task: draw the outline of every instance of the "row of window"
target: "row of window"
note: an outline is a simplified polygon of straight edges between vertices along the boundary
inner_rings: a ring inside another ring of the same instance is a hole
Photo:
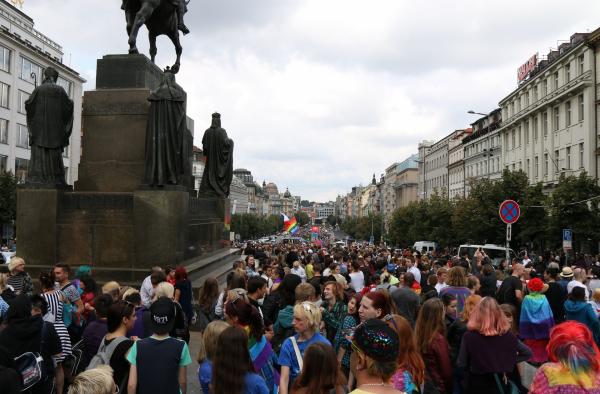
[[[29,160],[20,158],[15,158],[15,167],[14,174],[16,178],[17,178],[19,182],[24,182],[27,176],[28,168],[29,164]],[[0,155],[0,172],[6,172],[8,169],[8,157],[4,155]],[[65,166],[65,178],[68,179],[68,172],[69,168]]]
[[[427,189],[434,189],[439,188],[446,187],[447,183],[447,174],[442,174],[442,175],[426,181],[426,185]]]
[[[22,56],[20,56],[19,71],[19,78],[30,83],[34,83],[41,84],[43,80],[43,73],[44,67]],[[12,51],[6,47],[0,46],[0,70],[10,73]],[[71,99],[72,97],[72,83],[69,81],[59,76],[57,84],[63,87]]]
[[[490,174],[495,173],[500,171],[500,159],[501,158],[498,157],[483,161],[466,166],[466,176],[469,177],[486,176]],[[489,170],[488,167],[488,161],[489,163]]]
[[[564,159],[561,159],[560,150],[555,150],[553,159],[547,153],[543,155],[543,176],[547,176],[551,172],[550,169],[551,165],[554,168],[556,173],[565,170],[573,170],[574,168],[573,157],[575,153],[575,149],[578,149],[578,159],[579,169],[584,168],[584,143],[579,143],[578,145],[574,145],[564,148]],[[539,157],[535,155],[534,160],[533,175],[534,179],[539,179]],[[506,168],[513,171],[522,169],[522,162],[520,160],[518,163],[514,163],[509,167],[507,164]],[[524,170],[528,176],[531,176],[530,172],[530,159],[526,159],[526,166]]]
[[[16,131],[16,138],[15,145],[22,148],[29,148],[29,136],[27,126],[21,124],[17,124]],[[8,120],[4,119],[0,119],[0,143],[5,144],[9,144],[9,124]]]
[[[574,110],[572,100],[568,100],[562,105],[557,105],[551,109],[551,113],[549,118],[549,111],[542,112],[541,115],[536,114],[529,119],[525,120],[513,129],[504,133],[504,146],[508,151],[522,146],[522,137],[524,137],[524,144],[530,144],[530,124],[533,137],[533,142],[537,142],[539,133],[540,124],[543,137],[547,138],[550,127],[555,131],[561,130],[561,117],[565,117],[564,127],[568,127],[572,125],[574,120]],[[578,122],[583,121],[585,112],[584,97],[581,93],[577,98],[577,116]],[[561,116],[561,106],[563,109],[563,116]]]
[[[562,85],[570,82],[575,75],[582,75],[585,71],[585,56],[582,54],[573,61],[569,61],[551,75],[537,83],[532,85],[531,87],[523,92],[506,106],[503,110],[503,120],[518,113],[523,109],[536,102],[551,92],[557,90],[561,86],[560,81],[560,74],[562,74]]]
[[[468,146],[465,149],[465,157],[470,157],[481,152],[485,149],[492,149],[499,146],[500,138],[499,136],[493,136],[489,141],[489,147],[488,144],[488,139],[486,139]]]

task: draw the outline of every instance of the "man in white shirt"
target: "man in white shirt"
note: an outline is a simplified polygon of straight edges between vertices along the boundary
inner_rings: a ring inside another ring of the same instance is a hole
[[[408,259],[406,260],[407,272],[408,272],[412,273],[417,283],[420,283],[421,279],[421,273],[420,271],[413,261],[414,260]]]
[[[437,270],[437,276],[438,282],[435,286],[435,288],[438,293],[439,294],[442,289],[449,286],[446,283],[448,274],[448,270],[446,268],[442,267]]]
[[[573,279],[567,285],[567,291],[570,295],[574,287],[581,287],[585,289],[586,298],[586,302],[590,300],[590,292],[586,285],[583,283],[586,279],[586,275],[585,271],[581,268],[575,268],[573,271]]]
[[[143,306],[149,308],[152,302],[152,299],[154,295],[154,289],[156,285],[153,285],[151,278],[153,273],[163,273],[163,269],[158,266],[153,266],[152,269],[151,275],[147,276],[143,281],[140,290],[141,301]]]

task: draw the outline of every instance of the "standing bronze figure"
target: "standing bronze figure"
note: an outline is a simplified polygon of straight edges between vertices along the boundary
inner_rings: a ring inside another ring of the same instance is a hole
[[[206,130],[202,140],[203,150],[203,154],[206,158],[205,168],[203,174],[199,190],[199,194],[207,196],[218,196],[222,198],[228,198],[230,191],[230,187],[233,175],[233,153],[234,143],[227,135],[226,131],[221,126],[221,121],[219,112],[212,115],[212,123],[210,128]]]
[[[175,47],[177,58],[170,70],[174,73],[178,73],[180,66],[180,61],[182,50],[179,38],[179,32],[180,30],[185,34],[189,33],[189,29],[185,25],[183,20],[184,15],[187,11],[187,2],[184,0],[122,0],[122,8],[125,12],[126,18],[129,49],[129,54],[135,54],[139,53],[136,45],[138,32],[141,26],[145,24],[149,32],[150,54],[153,63],[157,54],[156,42],[156,38],[161,35],[167,35]]]
[[[30,147],[31,145],[31,158],[26,183],[35,184],[51,187],[66,187],[65,172],[62,155],[64,149],[68,146],[73,124],[73,116],[74,104],[62,87],[56,84],[58,77],[58,72],[52,67],[47,67],[44,71],[44,82],[35,89],[25,103]]]

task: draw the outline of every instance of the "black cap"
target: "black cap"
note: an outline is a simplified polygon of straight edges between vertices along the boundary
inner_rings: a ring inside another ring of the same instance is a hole
[[[168,333],[173,329],[176,315],[175,303],[169,298],[165,297],[161,297],[150,305],[150,323],[153,332]]]
[[[353,339],[355,344],[364,354],[378,362],[391,362],[398,360],[399,350],[399,338],[396,332],[380,319],[369,319],[356,328]]]

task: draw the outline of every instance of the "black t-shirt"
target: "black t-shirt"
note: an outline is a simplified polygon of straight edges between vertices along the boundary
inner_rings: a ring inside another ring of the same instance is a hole
[[[497,295],[498,303],[501,304],[506,303],[518,307],[519,303],[517,299],[515,294],[516,290],[522,291],[522,283],[520,279],[514,276],[510,276],[503,281],[498,291]]]
[[[133,344],[135,342],[131,340],[126,340],[118,344],[112,355],[110,361],[110,367],[114,369],[113,378],[115,384],[119,385],[121,390],[127,385],[121,386],[125,379],[128,375],[130,367],[129,363],[126,359],[126,355]],[[107,346],[117,338],[114,338],[110,340],[104,339],[105,346]]]
[[[554,319],[557,324],[565,320],[565,316],[564,303],[567,298],[567,293],[563,287],[559,283],[555,282],[548,283],[548,290],[544,293],[547,299],[553,314]]]

